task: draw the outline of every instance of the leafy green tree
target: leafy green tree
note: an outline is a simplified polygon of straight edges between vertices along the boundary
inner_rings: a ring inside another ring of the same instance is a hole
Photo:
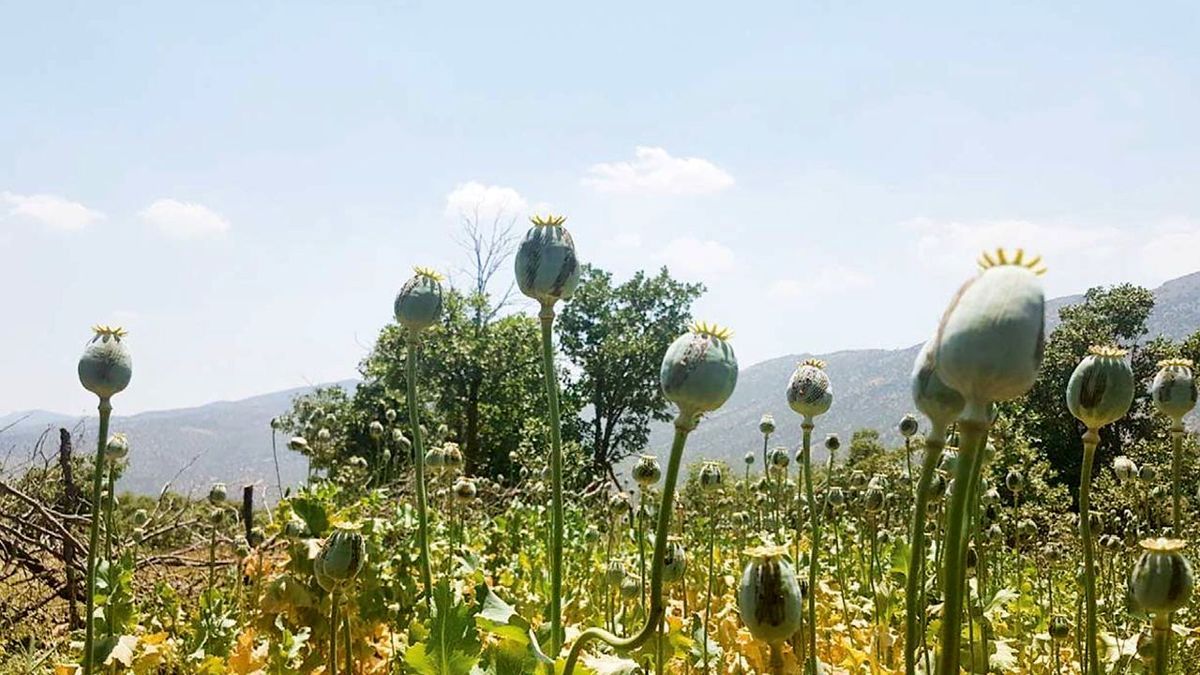
[[[853,432],[847,456],[847,468],[859,468],[859,465],[875,456],[881,455],[886,452],[886,448],[880,440],[880,434],[876,429],[862,428]]]
[[[685,329],[691,320],[691,305],[704,291],[702,284],[688,284],[673,279],[665,267],[651,277],[640,271],[627,281],[614,285],[611,274],[593,266],[585,266],[573,299],[565,305],[559,319],[561,350],[575,365],[575,376],[570,384],[570,396],[589,407],[582,442],[597,474],[610,476],[614,481],[613,465],[646,446],[651,420],[669,420],[668,406],[661,393],[658,377],[662,357],[670,343]]]

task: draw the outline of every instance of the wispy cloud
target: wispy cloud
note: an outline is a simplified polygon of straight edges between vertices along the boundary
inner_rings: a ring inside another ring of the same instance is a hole
[[[489,223],[499,218],[505,221],[527,215],[532,212],[526,199],[516,189],[497,185],[487,185],[475,180],[457,185],[446,197],[445,216],[457,222],[465,218],[482,223]]]
[[[231,226],[228,220],[214,211],[198,203],[184,202],[173,199],[163,198],[155,201],[140,212],[142,220],[151,225],[167,236],[179,239],[193,239],[220,236],[229,231]]]
[[[704,240],[688,237],[682,237],[671,240],[659,253],[659,257],[673,273],[692,278],[711,279],[713,275],[731,270],[736,266],[736,256],[732,249],[716,240]]]
[[[0,193],[0,202],[8,206],[8,216],[17,219],[29,220],[57,230],[74,231],[82,229],[104,218],[104,214],[89,208],[82,204],[59,196],[48,194],[23,195],[5,191]]]
[[[588,170],[588,176],[581,180],[583,185],[604,193],[662,195],[696,195],[717,192],[728,188],[734,184],[734,177],[708,160],[696,157],[674,157],[661,147],[637,146],[634,161],[619,161],[593,164]]]

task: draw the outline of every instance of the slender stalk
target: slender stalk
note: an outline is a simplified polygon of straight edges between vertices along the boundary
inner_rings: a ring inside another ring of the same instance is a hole
[[[637,517],[637,535],[639,551],[639,581],[641,589],[641,610],[645,615],[646,609],[646,589],[645,585],[646,577],[645,529],[646,507],[646,503],[647,495],[645,489],[640,489],[639,505]]]
[[[352,675],[353,671],[353,661],[350,618],[348,610],[342,618],[342,626],[344,650],[345,675]]]
[[[1173,501],[1172,522],[1173,536],[1182,536],[1181,481],[1182,447],[1182,442],[1184,431],[1182,419],[1174,421],[1170,431],[1172,440],[1172,469]]]
[[[807,499],[810,506],[811,538],[808,584],[808,612],[807,621],[809,629],[808,659],[806,669],[809,675],[818,675],[818,659],[816,645],[816,604],[815,599],[817,586],[816,579],[818,567],[820,540],[820,512],[815,506],[815,500],[811,461],[811,437],[814,426],[811,416],[806,416],[802,424],[802,455],[804,479]]]
[[[1086,620],[1086,643],[1088,650],[1088,662],[1087,675],[1101,675],[1101,671],[1096,647],[1097,627],[1097,617],[1095,587],[1094,543],[1092,537],[1090,519],[1090,486],[1094,454],[1100,439],[1097,429],[1089,429],[1083,436],[1084,452],[1083,463],[1080,480],[1079,505],[1080,528],[1084,551]]]
[[[215,579],[217,534],[217,524],[210,521],[210,532],[209,555],[207,590],[208,595],[211,597]]]
[[[1153,675],[1167,675],[1170,656],[1170,613],[1155,613],[1153,618],[1152,629],[1153,651]]]
[[[426,608],[431,610],[433,588],[429,544],[426,484],[425,474],[423,437],[420,424],[416,382],[419,353],[419,344],[416,336],[411,336],[407,343],[406,372],[407,401],[414,453],[415,472],[418,518],[418,533],[422,582],[424,586]]]
[[[558,385],[553,360],[552,327],[555,314],[552,304],[543,304],[540,313],[543,366],[552,446],[551,451],[552,506],[550,559],[551,567],[551,602],[550,606],[551,634],[550,657],[556,658],[562,647],[563,636],[561,599],[562,593],[563,500],[562,477],[562,456]]]
[[[93,671],[93,653],[95,630],[95,617],[96,561],[99,542],[99,529],[101,514],[100,508],[102,483],[105,462],[104,453],[107,443],[109,420],[112,407],[109,398],[101,398],[99,402],[99,439],[94,463],[88,557],[87,566],[87,585],[84,656],[84,675],[90,675]]]
[[[974,414],[967,413],[958,425],[961,439],[961,444],[955,478],[955,487],[947,517],[948,523],[945,534],[945,547],[943,591],[943,619],[938,671],[939,675],[958,675],[960,658],[963,599],[966,562],[967,527],[969,520],[967,512],[971,503],[971,486],[977,466],[977,458],[983,454],[983,445],[986,441],[987,413],[985,409]]]
[[[339,593],[335,590],[332,595],[331,599],[330,630],[330,650],[328,662],[328,669],[332,675],[337,675],[338,671],[337,656],[338,632],[338,624],[339,616],[338,609]]]
[[[710,616],[712,604],[715,554],[716,510],[710,503],[709,512],[709,531],[708,552],[709,556],[708,565],[707,593],[705,603],[703,650],[703,668],[706,675],[709,671],[708,657],[709,651],[708,647]]]
[[[688,435],[695,426],[695,414],[686,410],[680,412],[675,421],[675,435],[669,459],[658,516],[655,538],[655,546],[652,566],[650,611],[645,623],[638,633],[626,638],[621,638],[604,629],[593,627],[584,631],[571,647],[562,675],[571,675],[584,646],[592,640],[600,640],[618,650],[632,650],[642,645],[654,634],[665,611],[663,593],[662,564],[665,554],[675,492],[683,451]]]
[[[106,462],[107,466],[107,498],[105,501],[105,559],[111,561],[112,559],[112,546],[114,534],[114,519],[113,514],[115,502],[115,495],[114,491],[115,479],[113,462]]]
[[[276,443],[276,430],[272,424],[271,430],[272,448],[272,452],[275,471],[277,478],[278,499],[283,499],[283,494],[281,476],[279,466]]]
[[[926,555],[925,534],[930,487],[945,444],[945,429],[935,426],[927,437],[920,478],[917,486],[910,530],[910,550],[906,582],[905,659],[906,675],[916,675],[916,650],[918,639],[924,635],[924,566]]]

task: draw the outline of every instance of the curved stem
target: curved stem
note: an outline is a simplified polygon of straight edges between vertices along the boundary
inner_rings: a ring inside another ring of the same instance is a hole
[[[1084,452],[1083,463],[1080,480],[1079,505],[1079,517],[1084,550],[1086,621],[1086,642],[1088,653],[1088,675],[1097,675],[1101,673],[1096,645],[1097,627],[1097,616],[1095,590],[1094,544],[1092,537],[1090,519],[1090,486],[1094,454],[1100,439],[1097,429],[1090,429],[1083,435]]]
[[[815,598],[817,586],[816,581],[818,566],[820,539],[820,511],[816,506],[814,491],[811,461],[811,437],[814,426],[811,417],[806,416],[802,424],[802,454],[804,478],[806,494],[809,505],[811,528],[811,539],[808,584],[808,612],[807,621],[809,629],[807,670],[812,675],[818,675],[818,657],[816,647],[816,607]]]
[[[427,505],[423,439],[420,423],[416,383],[419,352],[419,344],[416,336],[410,336],[407,344],[406,375],[407,401],[414,453],[415,473],[415,486],[417,499],[418,521],[418,534],[420,553],[420,565],[427,609],[431,609],[433,588],[429,544]]]
[[[551,630],[551,643],[550,656],[555,659],[561,650],[563,637],[561,600],[562,590],[563,502],[562,477],[562,457],[558,387],[553,360],[552,327],[555,314],[552,304],[543,304],[540,313],[543,366],[552,446],[551,459],[552,503],[550,562],[551,566],[551,601],[550,608]]]
[[[1172,439],[1172,473],[1173,495],[1173,520],[1172,524],[1173,536],[1182,537],[1181,525],[1182,527],[1181,489],[1182,440],[1184,432],[1182,420],[1175,420],[1170,431]]]
[[[643,644],[654,634],[665,612],[663,595],[662,564],[665,554],[677,480],[683,451],[688,435],[695,426],[695,416],[691,412],[681,411],[675,421],[675,433],[666,473],[656,529],[654,554],[652,562],[651,593],[650,609],[644,625],[638,633],[626,638],[620,638],[606,630],[594,627],[585,630],[574,643],[566,660],[563,675],[571,675],[585,645],[592,640],[600,640],[619,650],[635,649]]]
[[[112,407],[109,398],[101,398],[98,406],[99,416],[99,438],[94,463],[89,541],[87,568],[87,584],[84,656],[84,675],[91,675],[93,655],[95,624],[96,555],[99,543],[100,508],[102,484],[104,468],[104,452],[107,442],[109,422]]]
[[[917,486],[910,529],[910,548],[906,584],[905,657],[906,675],[916,675],[916,649],[918,641],[924,634],[924,568],[926,553],[925,533],[930,487],[945,444],[945,426],[935,425],[927,437],[919,481]]]
[[[977,458],[982,455],[982,448],[986,439],[987,417],[986,406],[982,415],[970,415],[959,421],[961,444],[955,476],[955,487],[947,517],[948,523],[944,539],[946,550],[944,563],[942,635],[938,669],[939,675],[958,675],[962,635],[962,617],[964,584],[966,569],[966,549],[968,512],[971,502],[971,486],[977,466]]]

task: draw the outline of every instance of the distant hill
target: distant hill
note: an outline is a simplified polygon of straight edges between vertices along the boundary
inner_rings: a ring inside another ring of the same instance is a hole
[[[129,433],[138,457],[120,483],[120,488],[153,495],[182,470],[173,487],[182,491],[203,489],[216,479],[234,486],[257,481],[269,487],[275,484],[269,419],[290,409],[292,399],[312,388],[298,388],[231,402],[218,402],[194,408],[150,412],[114,419],[113,430]],[[902,415],[912,410],[907,381],[919,345],[897,350],[855,350],[815,355],[825,361],[834,386],[835,402],[829,413],[818,419],[815,434],[816,457],[825,455],[821,443],[827,433],[838,433],[847,443],[853,430],[866,427],[879,429],[888,443],[900,442],[894,426]],[[762,449],[757,424],[762,413],[772,412],[779,428],[771,443],[795,448],[800,437],[800,419],[787,407],[783,391],[796,364],[811,354],[792,354],[756,364],[741,371],[737,390],[725,406],[702,423],[689,441],[687,462],[708,457],[725,459],[739,465],[745,451]],[[27,460],[37,439],[48,432],[48,451],[56,449],[58,426],[72,430],[90,451],[96,420],[41,411],[25,411],[0,417],[0,461],[10,470]],[[1167,282],[1154,291],[1157,303],[1148,323],[1150,338],[1161,334],[1177,340],[1200,329],[1200,272]],[[305,459],[288,451],[282,437],[278,447],[281,476],[285,485],[301,481],[306,469]],[[1080,301],[1083,296],[1070,296],[1047,301],[1047,320],[1053,326],[1062,307]],[[651,433],[651,448],[661,453],[670,445],[670,426],[657,425]],[[335,384],[352,390],[357,381],[349,380]]]
[[[173,478],[173,489],[181,492],[205,490],[213,481],[224,481],[232,487],[258,481],[274,489],[276,481],[272,457],[270,419],[289,410],[294,397],[312,391],[311,386],[266,394],[238,401],[216,402],[193,408],[147,412],[126,417],[115,416],[110,424],[112,431],[128,433],[137,461],[132,462],[119,484],[120,489],[146,494],[156,494]],[[94,451],[97,417],[74,417],[41,411],[11,413],[0,419],[0,430],[0,459],[11,468],[27,460],[38,438],[47,432],[46,453],[52,456],[57,450],[59,427],[67,428],[76,439],[77,448]],[[280,474],[285,486],[302,481],[307,468],[306,459],[286,449],[287,438],[279,437],[278,449]],[[352,389],[357,381],[349,380],[332,384]]]
[[[853,431],[864,427],[878,429],[888,444],[899,444],[902,440],[895,428],[900,418],[913,410],[909,393],[909,376],[920,344],[901,350],[855,350],[816,355],[794,354],[755,364],[742,371],[734,394],[722,409],[705,420],[692,435],[688,444],[688,459],[710,458],[723,459],[739,467],[746,450],[761,450],[761,438],[756,425],[764,412],[775,416],[777,431],[770,444],[797,447],[800,437],[800,419],[786,404],[784,390],[797,362],[814,356],[827,362],[827,371],[833,384],[835,399],[830,412],[817,419],[814,434],[814,455],[823,457],[825,453],[820,444],[828,433],[838,433],[846,445]],[[1149,339],[1161,335],[1180,340],[1200,329],[1200,276],[1198,272],[1165,283],[1154,291],[1156,305],[1147,323]],[[1058,324],[1058,313],[1061,308],[1082,301],[1082,295],[1054,298],[1047,302],[1048,329]],[[670,444],[672,429],[666,424],[655,427],[651,435],[651,448],[661,454]]]

